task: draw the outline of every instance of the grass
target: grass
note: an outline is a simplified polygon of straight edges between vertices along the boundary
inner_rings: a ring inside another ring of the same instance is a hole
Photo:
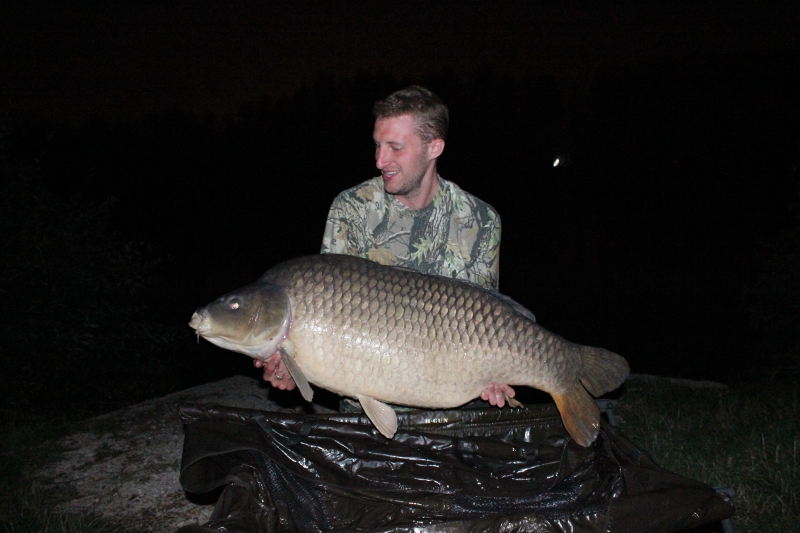
[[[715,487],[734,487],[737,510],[734,519],[737,533],[800,531],[800,470],[798,463],[800,442],[800,385],[790,380],[740,384],[727,389],[695,388],[669,382],[630,379],[621,395],[617,413],[623,434],[650,453],[659,465],[683,475],[703,481]],[[0,435],[0,533],[36,533],[40,532],[83,533],[104,533],[122,530],[93,515],[64,515],[53,510],[58,501],[62,501],[66,494],[48,487],[26,484],[20,474],[30,465],[45,462],[57,449],[40,450],[34,455],[35,444],[67,432],[73,424],[55,424],[51,422],[28,427],[19,426]]]
[[[800,469],[798,462],[800,451],[800,386],[794,381],[766,381],[756,384],[743,384],[727,389],[699,389],[661,382],[650,382],[633,379],[628,382],[617,409],[623,433],[634,442],[649,451],[659,465],[680,474],[700,480],[716,487],[732,487],[736,490],[735,502],[737,509],[734,519],[737,533],[800,531]]]

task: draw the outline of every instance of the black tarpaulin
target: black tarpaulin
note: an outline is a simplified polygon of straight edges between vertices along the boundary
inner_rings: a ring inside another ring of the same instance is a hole
[[[202,405],[185,405],[180,409],[186,428],[180,482],[187,492],[201,494],[225,486],[208,523],[182,528],[180,533],[317,531],[426,532],[674,532],[722,520],[733,514],[733,502],[707,485],[658,467],[649,456],[604,422],[597,442],[585,449],[569,439],[554,405],[531,406],[525,409],[468,409],[398,413],[399,430],[391,441],[380,435],[363,414],[302,415]]]

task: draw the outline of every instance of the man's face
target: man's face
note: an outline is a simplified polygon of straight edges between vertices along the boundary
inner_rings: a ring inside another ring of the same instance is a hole
[[[381,170],[386,192],[399,196],[414,197],[419,191],[427,172],[432,169],[435,159],[430,157],[428,144],[425,144],[415,130],[415,119],[410,115],[399,115],[401,116],[380,118],[375,122],[374,132],[376,167]]]

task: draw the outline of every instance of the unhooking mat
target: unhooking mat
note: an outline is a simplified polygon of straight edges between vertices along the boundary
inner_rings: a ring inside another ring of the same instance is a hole
[[[647,453],[628,441],[604,421],[596,443],[585,449],[569,439],[554,405],[536,405],[523,409],[468,409],[398,413],[399,429],[393,440],[382,437],[363,414],[331,414],[303,415],[191,404],[180,407],[186,430],[180,480],[186,492],[201,494],[225,486],[207,524],[181,528],[179,533],[334,532],[355,531],[388,533],[479,532],[675,532],[722,520],[733,514],[732,501],[707,485],[658,467]]]

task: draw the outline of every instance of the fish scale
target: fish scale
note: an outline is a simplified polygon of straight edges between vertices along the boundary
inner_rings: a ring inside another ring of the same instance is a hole
[[[453,408],[477,398],[490,383],[531,386],[551,393],[574,440],[585,446],[595,439],[599,426],[599,411],[586,390],[596,395],[618,388],[629,372],[624,358],[602,349],[574,344],[538,326],[531,313],[505,295],[458,280],[383,265],[357,257],[329,254],[298,258],[280,264],[268,271],[257,283],[226,295],[196,312],[190,324],[202,336],[219,345],[264,360],[280,349],[290,372],[308,400],[312,393],[309,382],[337,393],[358,398],[370,418],[385,435],[393,436],[392,420],[394,413],[385,403],[432,408]],[[247,338],[241,333],[241,322],[259,320],[258,328],[261,333]]]

